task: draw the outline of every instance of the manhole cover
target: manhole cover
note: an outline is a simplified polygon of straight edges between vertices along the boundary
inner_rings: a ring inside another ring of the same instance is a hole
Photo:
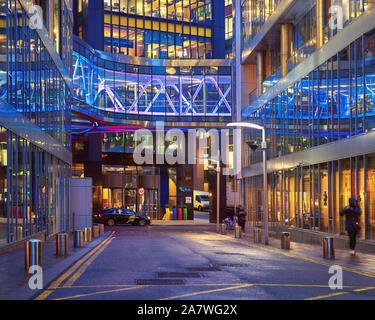
[[[185,280],[179,279],[138,279],[135,281],[136,285],[183,285],[185,284]]]
[[[215,254],[224,255],[245,255],[240,253],[236,253],[222,252],[215,252]]]
[[[247,267],[250,265],[246,264],[212,264],[212,266],[217,267]]]
[[[217,266],[212,266],[210,267],[192,267],[186,268],[188,271],[203,272],[217,271],[221,271],[221,269]]]
[[[157,276],[159,278],[200,278],[202,277],[201,274],[197,273],[183,273],[171,272],[169,273],[158,273]]]

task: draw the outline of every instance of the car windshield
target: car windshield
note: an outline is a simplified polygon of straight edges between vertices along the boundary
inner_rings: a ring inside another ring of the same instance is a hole
[[[209,201],[209,196],[207,195],[201,195],[200,197],[202,201]]]

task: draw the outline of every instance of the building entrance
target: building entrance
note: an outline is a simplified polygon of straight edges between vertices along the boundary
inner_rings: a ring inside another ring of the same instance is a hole
[[[155,189],[133,188],[103,188],[103,209],[114,208],[125,208],[133,210],[139,213],[145,214],[149,216],[153,219],[159,219],[159,190]]]

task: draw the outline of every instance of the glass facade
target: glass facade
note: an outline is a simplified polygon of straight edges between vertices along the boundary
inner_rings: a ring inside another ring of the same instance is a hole
[[[369,134],[375,127],[375,96],[374,92],[375,62],[375,28],[360,37],[302,78],[298,79],[286,89],[249,116],[243,119],[267,127],[267,159],[282,164],[304,156],[304,151],[331,143],[334,151],[334,143],[356,136]],[[374,183],[374,154],[370,151],[363,154],[349,154],[333,161],[316,161],[313,156],[308,163],[301,162],[297,165],[280,165],[280,169],[272,169],[268,176],[268,215],[271,226],[284,226],[337,234],[345,234],[345,223],[339,213],[347,204],[350,197],[357,198],[362,211],[361,220],[360,239],[375,240],[374,202],[370,191]],[[263,177],[259,171],[243,179],[242,197],[250,216],[250,221],[253,226],[261,225],[264,212],[263,185]],[[313,18],[315,7],[293,28],[294,50],[299,52],[315,41],[316,33],[312,28],[318,28]],[[370,8],[373,3],[369,1],[342,1],[347,7],[349,13],[344,20],[346,24]],[[262,152],[252,152],[244,142],[243,147],[243,166],[257,170],[255,164],[262,162]],[[261,133],[254,131],[246,131],[244,141],[261,141]],[[303,63],[303,59],[292,62],[296,64]],[[325,38],[324,42],[328,42],[330,38]]]
[[[288,55],[287,70],[289,72],[313,53],[317,50],[317,8],[315,4],[309,9],[308,9],[305,15],[293,24],[292,29],[292,33],[291,50]],[[333,5],[341,6],[343,13],[343,28],[360,16],[372,7],[375,2],[375,0],[339,0],[335,1],[331,0],[326,0],[322,10],[323,44],[327,43],[338,31],[337,29],[331,29],[329,26],[330,17],[329,8]],[[270,68],[271,72],[267,72],[262,88],[262,92],[265,92],[274,85],[282,78],[281,71],[281,63],[277,63],[277,68]]]
[[[232,0],[225,0],[225,58],[228,59],[232,59],[233,57],[233,51],[232,47],[233,37],[233,26],[232,5]]]
[[[62,161],[38,147],[31,142],[18,136],[5,128],[0,127],[0,246],[19,240],[38,232],[46,231],[47,235],[54,234],[62,230],[69,230],[71,226],[69,211],[70,165]]]
[[[19,1],[8,1],[9,8],[13,8],[12,14],[8,14],[6,33],[6,41],[8,64],[3,66],[3,72],[0,73],[2,94],[8,103],[12,105],[29,120],[69,149],[71,139],[70,134],[71,108],[71,94],[65,81],[35,29],[29,28],[29,22],[25,11],[21,9]],[[72,44],[68,44],[64,53],[64,61],[72,63]],[[62,31],[61,38],[70,38],[64,42],[72,42],[72,35],[65,35]],[[9,28],[17,23],[17,28]]]
[[[145,0],[104,0],[104,51],[142,57],[161,59],[185,59],[212,58],[212,11],[211,0],[161,0],[157,1]]]
[[[354,197],[358,200],[362,213],[360,220],[361,229],[359,235],[360,239],[375,240],[375,215],[374,198],[371,191],[375,186],[374,164],[375,154],[366,155],[295,168],[268,174],[268,215],[271,226],[281,225],[298,228],[345,235],[345,220],[338,214],[349,202],[349,198]],[[264,211],[263,184],[262,176],[244,178],[242,183],[246,209],[249,213],[249,223],[255,227],[261,225]]]
[[[246,0],[241,2],[241,14],[242,36],[243,46],[256,35],[256,34],[276,9],[281,0]]]
[[[303,78],[299,80],[266,104],[255,113],[250,116],[248,120],[266,125],[269,131],[268,138],[271,146],[267,157],[271,158],[288,154],[367,132],[375,127],[375,96],[374,92],[375,66],[374,56],[375,52],[375,30],[361,37]],[[259,139],[259,134],[249,134],[249,139]],[[254,154],[254,161],[258,161],[258,156]]]
[[[30,4],[19,0],[2,0],[0,4],[0,54],[1,58],[0,69],[0,107],[2,114],[0,121],[0,246],[5,245],[42,231],[48,236],[64,230],[70,230],[72,223],[70,216],[69,200],[71,168],[69,159],[71,142],[71,105],[72,93],[69,80],[72,68],[72,14],[70,1],[36,1],[36,5],[42,6],[44,30],[42,33],[30,27],[30,21],[25,11]],[[16,120],[10,119],[9,115],[13,115]]]
[[[73,76],[75,99],[81,102],[80,106],[86,105],[93,112],[115,118],[128,119],[153,120],[157,119],[169,121],[231,121],[231,67],[223,61],[216,66],[183,66],[165,66],[147,61],[143,65],[128,63],[120,63],[110,57],[106,60],[91,50],[85,45],[75,42],[74,63],[74,72]]]

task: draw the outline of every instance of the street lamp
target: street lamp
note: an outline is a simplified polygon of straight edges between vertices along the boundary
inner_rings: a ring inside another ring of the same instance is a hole
[[[264,218],[265,238],[265,244],[267,245],[269,244],[268,237],[268,219],[267,196],[267,157],[266,152],[267,146],[265,128],[262,126],[253,123],[245,122],[234,122],[236,123],[231,123],[227,124],[227,127],[232,127],[249,128],[259,130],[263,131],[262,132],[262,137],[261,148],[263,152],[263,173],[264,195]]]
[[[208,169],[216,172],[217,176],[217,188],[216,192],[217,202],[217,209],[216,207],[217,215],[217,219],[216,217],[217,223],[216,221],[217,228],[217,232],[221,231],[220,230],[219,220],[220,218],[220,172],[221,170],[220,165],[220,161],[213,159],[209,159],[212,161],[216,162],[217,164],[217,166],[216,167],[212,165],[208,165]]]

